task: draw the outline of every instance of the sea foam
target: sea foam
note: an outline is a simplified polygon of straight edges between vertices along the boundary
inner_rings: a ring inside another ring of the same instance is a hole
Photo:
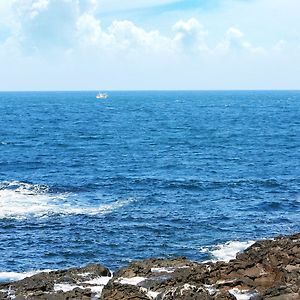
[[[244,242],[238,241],[229,241],[227,243],[209,247],[204,247],[200,248],[200,252],[207,253],[212,257],[212,261],[221,261],[228,262],[231,260],[236,258],[237,253],[244,251],[246,249],[255,243],[254,241],[248,241]]]
[[[0,219],[7,218],[16,218],[21,219],[29,217],[46,217],[50,215],[95,215],[109,213],[126,205],[132,202],[133,199],[118,200],[110,203],[105,203],[95,206],[83,204],[76,200],[77,195],[69,193],[50,193],[48,186],[30,184],[16,181],[4,182],[0,183]]]
[[[30,277],[39,273],[46,272],[50,272],[54,270],[52,270],[46,269],[48,270],[40,270],[24,272],[0,272],[0,282],[9,282],[18,281],[28,277]]]

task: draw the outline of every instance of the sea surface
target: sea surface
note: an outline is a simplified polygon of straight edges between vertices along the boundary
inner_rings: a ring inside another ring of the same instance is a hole
[[[300,231],[300,92],[296,91],[156,92],[109,92],[109,99],[95,99],[96,92],[0,92],[0,273],[9,274],[47,269],[52,270],[98,262],[114,270],[133,260],[154,257],[168,258],[180,255],[198,261],[210,259],[225,246],[236,248],[261,238],[268,238],[281,234],[291,234]]]

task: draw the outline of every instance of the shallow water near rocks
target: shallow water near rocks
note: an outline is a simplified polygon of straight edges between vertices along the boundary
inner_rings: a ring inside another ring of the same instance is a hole
[[[17,273],[45,269],[58,269],[98,262],[113,270],[133,260],[151,257],[163,257],[184,256],[197,261],[211,259],[218,249],[222,252],[222,246],[214,247],[231,241],[234,248],[239,248],[238,242],[244,243],[258,239],[300,231],[299,162],[299,132],[300,92],[287,91],[269,92],[111,92],[109,99],[98,101],[94,92],[44,92],[0,93],[0,272],[13,272]]]

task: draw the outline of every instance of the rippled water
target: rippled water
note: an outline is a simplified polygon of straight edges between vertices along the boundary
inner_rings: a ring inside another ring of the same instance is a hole
[[[182,255],[194,260],[207,260],[210,255],[207,247],[223,244],[235,247],[241,245],[231,241],[246,242],[260,238],[300,231],[299,162],[300,92],[287,92],[111,92],[108,100],[96,100],[94,92],[14,93],[0,93],[0,272],[22,272],[41,269],[54,269],[72,266],[80,266],[90,262],[100,262],[113,269],[124,265],[130,260],[151,257],[169,257]]]

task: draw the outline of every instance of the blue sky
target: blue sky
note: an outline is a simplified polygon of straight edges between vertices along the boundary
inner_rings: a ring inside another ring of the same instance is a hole
[[[0,90],[98,90],[185,89],[300,89],[300,25],[299,18],[300,0],[113,0],[0,0]]]

